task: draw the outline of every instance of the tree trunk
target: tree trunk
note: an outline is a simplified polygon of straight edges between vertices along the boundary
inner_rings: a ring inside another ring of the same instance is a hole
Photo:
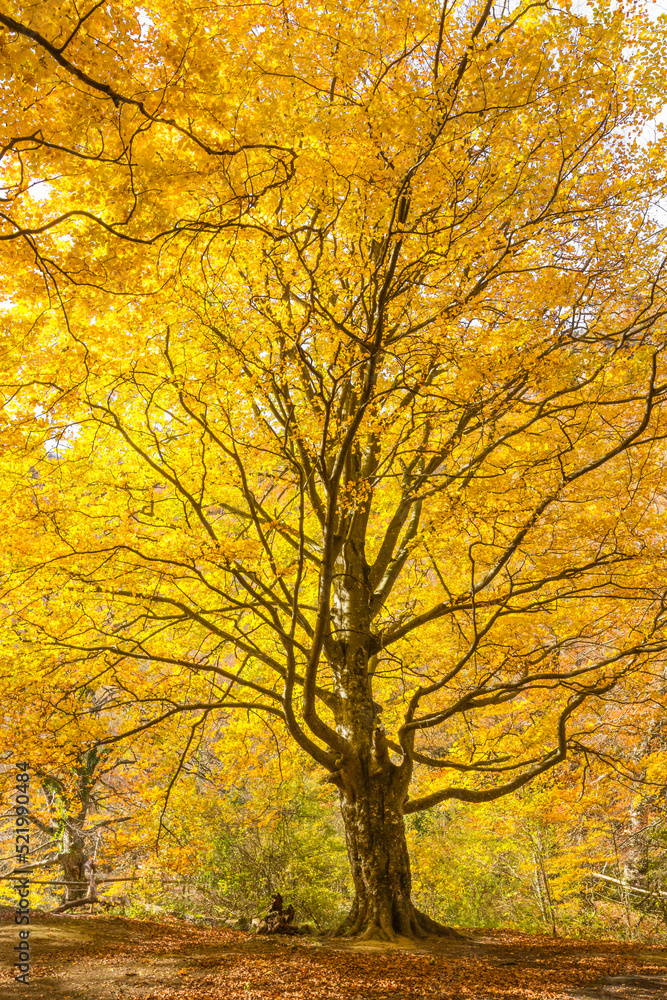
[[[373,587],[364,551],[365,516],[362,504],[346,537],[337,539],[338,552],[332,589],[331,632],[326,644],[327,657],[332,671],[337,701],[335,712],[336,731],[342,748],[336,771],[327,778],[338,787],[356,898],[350,913],[336,933],[358,935],[368,939],[394,940],[397,935],[413,938],[433,934],[459,936],[455,932],[437,923],[417,910],[411,900],[411,872],[404,825],[403,809],[412,773],[412,761],[405,755],[399,765],[391,761],[387,742],[372,695],[373,671],[370,666],[371,628]],[[358,455],[352,461],[360,464]]]
[[[66,903],[85,898],[88,894],[89,887],[85,872],[86,857],[83,838],[77,830],[73,828],[71,824],[66,824],[64,835],[64,851],[58,855],[58,860],[62,867],[64,881],[68,883],[65,887],[62,903]]]
[[[356,896],[349,918],[349,933],[353,935],[361,933],[363,937],[390,940],[397,934],[409,937],[419,935],[420,929],[411,905],[411,874],[403,819],[400,809],[390,788],[379,776],[369,779],[366,794],[351,795],[343,789],[341,793],[341,810],[345,826],[347,846]]]
[[[345,760],[336,779],[340,792],[340,802],[355,893],[355,899],[349,915],[337,930],[337,934],[358,935],[365,939],[394,940],[397,935],[412,938],[434,934],[442,936],[459,936],[455,931],[438,923],[419,911],[411,901],[411,874],[402,807],[406,789],[405,772],[389,761],[383,732],[378,729],[375,734],[375,753],[366,763],[355,754],[356,760]]]

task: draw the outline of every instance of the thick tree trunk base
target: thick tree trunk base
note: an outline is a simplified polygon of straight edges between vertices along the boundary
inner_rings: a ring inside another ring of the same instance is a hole
[[[337,936],[345,935],[359,939],[393,942],[400,938],[413,940],[434,937],[461,938],[457,932],[437,922],[416,908],[411,899],[412,890],[409,858],[402,807],[405,794],[405,781],[400,781],[401,769],[389,762],[382,731],[377,729],[374,736],[374,750],[370,760],[358,762],[356,768],[351,765],[347,777],[343,775],[341,791],[341,808],[355,894],[354,903],[346,919],[336,931]]]
[[[402,907],[393,907],[391,913],[355,900],[350,913],[335,931],[334,936],[354,937],[360,940],[373,940],[387,942],[394,942],[400,937],[416,940],[432,937],[444,937],[465,940],[464,936],[451,928],[439,923],[420,911],[411,903]]]

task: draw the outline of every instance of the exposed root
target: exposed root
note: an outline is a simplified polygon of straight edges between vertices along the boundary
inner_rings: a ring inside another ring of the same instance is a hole
[[[392,919],[376,912],[365,902],[356,899],[348,915],[335,931],[335,936],[345,936],[367,941],[371,940],[387,942],[395,942],[398,936],[405,938],[424,939],[430,936],[445,937],[466,940],[465,936],[451,928],[439,923],[409,903],[409,910],[404,907],[396,909]]]
[[[411,907],[410,924],[410,933],[405,936],[421,939],[428,937],[428,932],[421,924],[417,916],[414,906]]]
[[[465,940],[465,936],[456,931],[452,928],[439,923],[413,906],[413,911],[419,925],[426,934],[441,937],[446,937]]]
[[[358,898],[355,898],[354,902],[350,911],[346,917],[338,927],[334,933],[334,937],[347,936],[356,936],[359,932],[364,924],[367,910],[366,904],[359,905]]]
[[[360,935],[360,939],[368,941],[373,940],[387,942],[392,942],[396,940],[396,934],[391,930],[384,928],[374,921],[369,924],[364,933]]]

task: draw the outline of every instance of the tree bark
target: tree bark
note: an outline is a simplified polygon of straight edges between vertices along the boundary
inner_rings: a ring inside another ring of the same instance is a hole
[[[341,791],[341,810],[345,826],[347,847],[355,890],[355,901],[349,918],[349,934],[360,934],[366,938],[393,939],[395,935],[412,936],[419,934],[420,929],[413,917],[411,903],[411,874],[403,818],[391,789],[379,776],[370,778],[365,794]]]
[[[373,672],[370,666],[373,587],[364,549],[365,512],[363,505],[354,517],[346,538],[336,538],[337,556],[332,590],[331,629],[325,649],[332,672],[337,699],[335,714],[336,731],[343,747],[336,771],[328,777],[338,788],[356,897],[349,915],[337,931],[369,939],[394,940],[397,935],[412,938],[431,934],[459,936],[454,932],[419,912],[411,900],[411,875],[403,812],[412,773],[412,761],[406,754],[399,765],[391,761],[387,742],[372,695]],[[360,456],[353,456],[352,464],[356,463],[360,470]]]
[[[70,823],[66,823],[64,834],[64,851],[56,857],[63,870],[63,881],[70,883],[66,885],[61,903],[67,903],[83,899],[88,895],[89,885],[86,877],[85,866],[88,859],[85,852],[84,838]]]
[[[82,896],[77,896],[69,900],[65,899],[52,913],[59,913],[88,904],[91,906],[92,913],[94,903],[101,903],[107,910],[110,904],[105,901],[98,899],[95,874],[95,863],[89,860],[84,863],[83,872],[88,884],[88,889],[86,895]]]
[[[379,728],[375,732],[373,753],[365,761],[360,754],[349,754],[334,779],[340,790],[340,802],[355,893],[355,898],[351,911],[336,933],[371,939],[390,941],[399,936],[417,938],[433,935],[458,937],[457,932],[438,923],[417,909],[411,899],[411,872],[402,807],[406,794],[406,771],[389,760],[383,731]]]

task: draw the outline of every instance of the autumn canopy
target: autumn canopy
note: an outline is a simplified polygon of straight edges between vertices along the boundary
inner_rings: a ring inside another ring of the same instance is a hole
[[[63,718],[94,703],[99,746],[125,745],[162,719],[185,713],[194,736],[210,718],[269,718],[311,757],[341,803],[356,898],[344,930],[373,937],[446,932],[413,904],[403,816],[452,798],[474,803],[501,797],[568,759],[606,753],[607,725],[619,704],[640,705],[665,682],[667,571],[665,552],[666,249],[659,205],[665,194],[665,153],[654,122],[663,104],[666,29],[631,3],[506,3],[373,0],[245,4],[104,0],[86,7],[51,0],[29,6],[5,2],[0,18],[3,75],[2,348],[3,658],[61,692]]]

